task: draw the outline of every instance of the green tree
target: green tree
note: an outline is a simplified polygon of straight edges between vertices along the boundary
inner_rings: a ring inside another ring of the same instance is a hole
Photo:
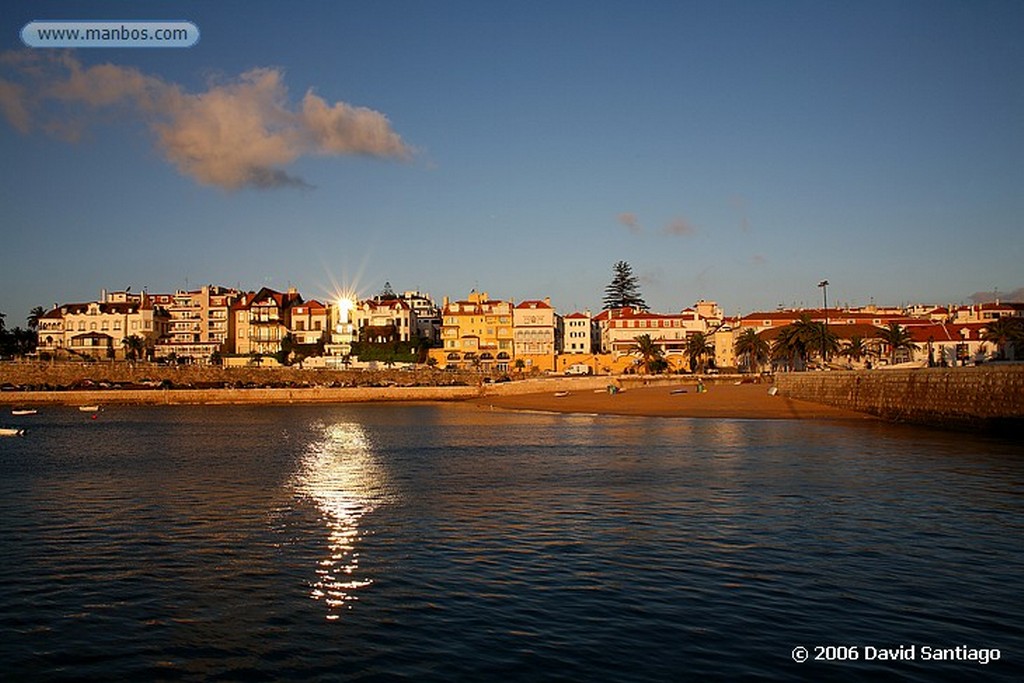
[[[634,338],[634,344],[630,347],[629,352],[640,356],[641,365],[646,372],[657,372],[657,361],[664,360],[664,352],[648,334],[643,334]]]
[[[519,375],[522,376],[524,372],[526,366],[525,361],[521,358],[517,358],[514,363],[514,366]]]
[[[714,355],[714,347],[707,335],[701,332],[698,332],[687,337],[686,344],[686,354],[688,358],[691,372],[703,372],[705,368],[705,359]]]
[[[640,309],[648,308],[640,293],[638,278],[634,275],[630,264],[624,261],[619,261],[613,267],[614,276],[612,280],[605,289],[603,304],[604,310],[629,307]]]
[[[880,330],[878,336],[889,348],[889,359],[891,364],[895,364],[898,352],[902,350],[913,351],[918,350],[918,345],[912,341],[911,335],[908,329],[896,323],[889,323],[887,328]]]
[[[771,355],[771,345],[752,328],[747,328],[738,336],[734,345],[734,352],[737,357],[741,358],[747,372],[758,372],[761,366],[769,360]]]

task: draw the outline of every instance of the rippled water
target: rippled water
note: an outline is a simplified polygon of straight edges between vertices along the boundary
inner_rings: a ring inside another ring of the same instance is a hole
[[[622,418],[500,413],[460,405],[110,408],[97,418],[57,407],[20,421],[31,428],[28,437],[0,439],[0,671],[6,680],[560,680],[859,679],[894,673],[911,680],[1014,679],[1024,660],[1024,551],[1024,449],[1014,442],[879,424]],[[923,646],[1000,648],[998,663],[921,661]],[[857,662],[793,662],[794,647],[855,646]],[[864,661],[868,647],[894,648],[916,645],[916,661]]]

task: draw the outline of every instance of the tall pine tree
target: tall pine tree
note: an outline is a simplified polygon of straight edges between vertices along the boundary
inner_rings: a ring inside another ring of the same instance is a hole
[[[638,279],[634,274],[629,263],[624,261],[619,261],[613,267],[614,275],[612,280],[605,289],[603,304],[604,310],[628,307],[646,310],[647,306],[640,293]]]

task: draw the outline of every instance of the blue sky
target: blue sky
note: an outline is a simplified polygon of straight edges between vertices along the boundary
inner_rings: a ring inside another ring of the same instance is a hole
[[[820,302],[819,279],[830,279],[829,304],[968,303],[976,292],[1022,293],[1024,274],[1024,6],[1019,2],[410,2],[223,2],[27,3],[4,10],[0,48],[0,146],[0,306],[11,328],[34,306],[96,298],[101,288],[165,291],[211,283],[247,288],[296,286],[306,296],[327,299],[336,285],[354,283],[367,295],[384,285],[462,298],[473,288],[516,300],[549,296],[560,312],[599,307],[615,261],[630,261],[653,310],[677,311],[702,298],[718,300],[728,314]],[[20,44],[19,31],[31,19],[190,19],[203,34],[195,48],[31,51]],[[103,64],[118,83],[147,84],[103,104],[95,87],[67,95],[71,71],[98,75]],[[231,135],[210,131],[214,110]],[[267,135],[249,141],[243,120]],[[364,123],[385,137],[357,136]],[[346,106],[367,110],[354,124]],[[197,158],[196,139],[211,146]]]

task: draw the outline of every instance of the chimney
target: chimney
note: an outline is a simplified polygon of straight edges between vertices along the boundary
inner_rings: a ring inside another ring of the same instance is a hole
[[[544,303],[549,306],[551,306],[551,300],[549,296],[544,298]]]

